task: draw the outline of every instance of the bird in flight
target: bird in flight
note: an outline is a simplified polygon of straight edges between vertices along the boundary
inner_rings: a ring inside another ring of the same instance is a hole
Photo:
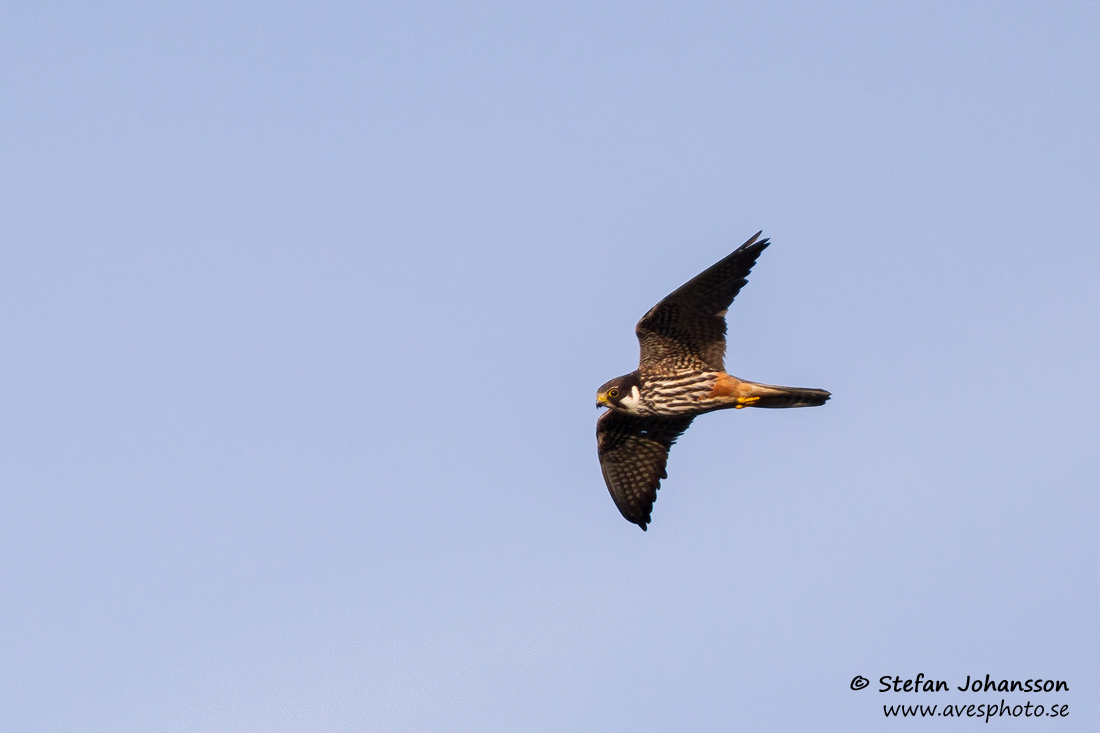
[[[828,400],[831,393],[820,389],[786,387],[744,381],[725,372],[726,311],[747,280],[748,273],[770,241],[759,232],[739,248],[674,291],[647,312],[635,327],[641,350],[638,370],[606,382],[597,392],[597,407],[610,407],[597,421],[597,448],[603,476],[615,504],[626,519],[646,530],[661,479],[667,478],[665,470],[670,447],[698,415],[716,410],[747,407],[784,408],[820,406]]]

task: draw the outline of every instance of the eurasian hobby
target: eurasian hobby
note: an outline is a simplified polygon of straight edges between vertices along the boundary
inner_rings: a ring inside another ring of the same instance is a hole
[[[781,408],[820,406],[829,399],[831,393],[818,389],[784,387],[741,380],[725,372],[726,311],[744,284],[759,255],[770,243],[758,233],[745,244],[668,295],[642,317],[635,329],[641,348],[639,369],[609,381],[598,389],[597,406],[611,407],[597,422],[598,453],[605,482],[618,509],[627,520],[647,529],[660,480],[667,477],[665,470],[670,447],[697,415],[721,409],[750,407]]]

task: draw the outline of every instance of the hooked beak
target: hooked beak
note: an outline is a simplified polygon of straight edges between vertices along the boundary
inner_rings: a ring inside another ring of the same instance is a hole
[[[597,398],[597,408],[603,407],[609,404],[606,393],[598,393]]]

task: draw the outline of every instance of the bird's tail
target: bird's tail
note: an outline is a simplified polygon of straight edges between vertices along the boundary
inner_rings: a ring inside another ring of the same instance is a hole
[[[752,383],[753,388],[749,392],[749,397],[743,400],[737,407],[748,406],[762,408],[790,408],[819,406],[824,404],[831,396],[829,392],[822,389],[802,388]]]

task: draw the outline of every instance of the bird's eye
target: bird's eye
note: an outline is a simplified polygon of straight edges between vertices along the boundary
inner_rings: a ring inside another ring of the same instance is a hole
[[[618,388],[611,388],[607,393],[608,398],[615,399],[619,397],[620,392]]]

